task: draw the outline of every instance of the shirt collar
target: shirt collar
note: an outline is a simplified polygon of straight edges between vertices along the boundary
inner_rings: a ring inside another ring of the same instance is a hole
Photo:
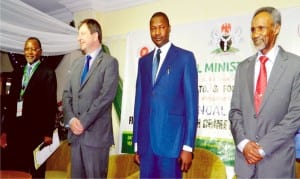
[[[166,54],[171,46],[171,42],[170,41],[168,42],[161,47],[160,48],[156,47],[155,50],[155,55],[157,51],[159,49],[161,49],[161,52],[165,54]]]
[[[92,57],[91,60],[95,59],[98,54],[101,50],[102,49],[101,46],[95,50],[91,53],[90,54],[86,54],[86,56],[89,55]]]
[[[273,63],[274,63],[279,50],[279,49],[278,45],[276,45],[264,56],[267,56],[269,61]],[[257,61],[261,55],[262,57],[263,55],[261,52],[261,51],[258,52],[258,56]]]
[[[32,68],[41,62],[40,60],[36,60],[35,62],[31,64],[27,63],[27,67],[30,68],[28,67],[32,67]]]

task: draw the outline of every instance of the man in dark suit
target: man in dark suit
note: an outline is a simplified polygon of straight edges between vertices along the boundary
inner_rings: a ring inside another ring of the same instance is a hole
[[[102,35],[100,24],[94,19],[86,19],[80,23],[79,28],[78,40],[82,51],[84,52],[85,56],[75,61],[70,71],[70,79],[63,93],[63,107],[65,123],[69,128],[68,139],[71,144],[71,178],[106,178],[107,174],[109,151],[110,147],[114,144],[113,138],[112,121],[112,103],[115,97],[119,78],[118,69],[118,63],[116,59],[103,52],[103,49],[101,49]],[[87,75],[84,77],[84,72]]]
[[[272,7],[262,7],[255,12],[251,24],[251,35],[254,46],[258,49],[257,53],[241,62],[236,70],[235,84],[231,102],[231,108],[229,114],[229,119],[231,123],[231,131],[236,145],[235,164],[235,169],[236,175],[240,178],[295,178],[295,147],[294,136],[300,126],[300,57],[286,51],[275,43],[281,27],[281,16],[279,11]]]
[[[198,114],[198,94],[197,90],[198,78],[195,59],[193,53],[175,46],[169,40],[169,34],[171,29],[167,15],[162,12],[157,12],[150,18],[150,32],[152,40],[156,46],[154,50],[140,59],[138,67],[138,74],[136,84],[136,89],[133,132],[135,148],[136,153],[135,160],[140,166],[140,178],[182,178],[182,171],[187,171],[192,163],[192,155],[195,139]],[[158,63],[157,72],[154,71]]]
[[[57,100],[56,96],[57,90],[57,85],[55,72],[39,60],[42,53],[42,48],[39,39],[31,37],[26,40],[24,48],[24,53],[27,63],[23,69],[15,69],[13,73],[13,77],[11,89],[9,96],[7,111],[7,116],[5,117],[2,136],[4,136],[5,142],[2,141],[2,147],[7,147],[9,154],[10,169],[19,170],[31,173],[33,178],[44,178],[45,172],[45,164],[41,166],[37,171],[34,167],[33,150],[42,142],[47,145],[52,143],[52,137],[57,109]]]

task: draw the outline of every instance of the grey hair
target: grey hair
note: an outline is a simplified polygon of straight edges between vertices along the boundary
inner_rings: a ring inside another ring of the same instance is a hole
[[[272,17],[273,20],[275,24],[277,24],[281,26],[281,15],[279,11],[280,10],[275,9],[277,8],[271,7],[262,7],[258,9],[257,9],[253,16],[253,18],[258,14],[264,12],[265,12],[269,13]]]

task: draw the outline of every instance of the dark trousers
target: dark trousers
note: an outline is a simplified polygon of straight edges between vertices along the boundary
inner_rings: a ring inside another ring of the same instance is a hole
[[[108,165],[109,153],[109,147],[103,147],[105,148],[87,146],[83,144],[81,144],[77,141],[71,143],[71,178],[107,178]]]
[[[10,133],[7,133],[7,147],[3,150],[7,150],[5,152],[5,160],[2,167],[8,170],[12,170],[23,171],[31,174],[33,179],[34,178],[45,178],[46,161],[43,165],[42,165],[36,170],[34,166],[34,161],[33,152],[34,148],[38,146],[38,144],[42,142],[42,137],[39,139],[34,140],[33,138],[36,138],[36,136],[32,136],[32,131],[28,131],[28,125],[25,120],[22,119],[22,117],[19,117],[17,121],[19,122],[14,124],[14,130],[11,130]]]
[[[182,178],[182,173],[180,168],[180,164],[177,159],[178,158],[169,158],[161,156],[154,154],[150,146],[147,151],[147,152],[141,155],[140,158],[140,178]]]
[[[1,169],[6,170],[12,170],[23,171],[31,174],[33,179],[34,178],[45,178],[46,163],[45,163],[38,168],[38,170],[35,169],[34,165],[33,150],[24,148],[24,146],[16,145],[10,143],[7,148],[3,149],[1,149]]]

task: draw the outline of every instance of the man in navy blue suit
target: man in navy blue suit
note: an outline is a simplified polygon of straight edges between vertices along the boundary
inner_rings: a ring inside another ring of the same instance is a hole
[[[155,12],[150,19],[150,29],[151,39],[157,47],[139,60],[136,87],[135,105],[134,114],[134,143],[136,153],[134,159],[140,166],[140,178],[182,178],[182,173],[188,170],[191,167],[198,115],[198,94],[197,87],[198,79],[195,59],[193,53],[175,46],[169,40],[169,36],[171,29],[167,15],[162,12]]]

